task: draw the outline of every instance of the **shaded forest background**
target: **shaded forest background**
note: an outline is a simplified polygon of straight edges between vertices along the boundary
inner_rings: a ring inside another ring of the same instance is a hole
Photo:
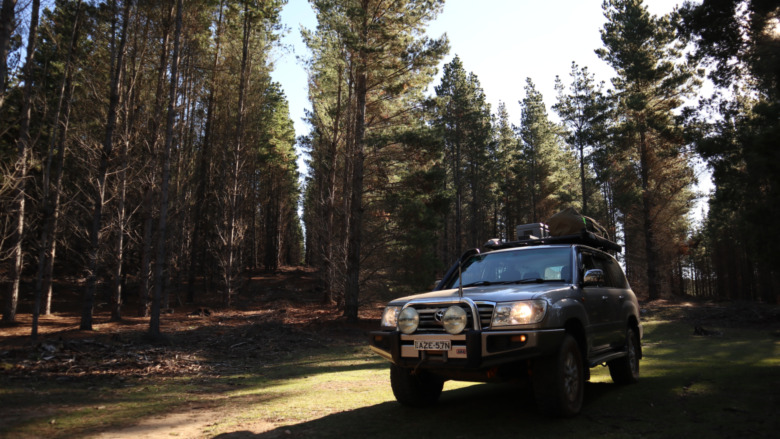
[[[49,1],[3,0],[0,10],[0,251],[4,322],[14,322],[21,300],[33,303],[33,338],[39,313],[51,313],[56,280],[72,282],[81,288],[81,329],[91,329],[96,300],[110,303],[113,320],[127,313],[150,317],[150,333],[159,334],[159,312],[175,303],[217,302],[229,309],[248,272],[304,264],[316,269],[323,302],[336,305],[353,321],[364,302],[426,289],[461,252],[497,237],[512,241],[516,224],[541,222],[570,205],[601,222],[624,248],[622,259],[633,288],[646,300],[685,295],[776,303],[780,295],[774,245],[777,241],[780,116],[780,9],[773,0],[688,2],[663,17],[650,14],[641,0],[605,0],[601,47],[594,50],[616,71],[614,78],[599,78],[575,63],[556,80],[556,102],[549,110],[531,78],[526,79],[520,120],[511,120],[503,104],[491,109],[477,78],[457,56],[444,67],[437,84],[437,68],[449,49],[446,36],[426,37],[425,26],[446,6],[443,0],[311,0],[319,25],[303,34],[309,50],[310,133],[296,139],[283,89],[271,80],[271,52],[279,42],[281,0]],[[693,222],[697,162],[702,161],[712,170],[714,187],[706,219]],[[303,177],[296,166],[296,146],[306,154],[308,169]],[[715,85],[711,96],[701,92],[704,79]],[[139,309],[124,309],[130,294]]]

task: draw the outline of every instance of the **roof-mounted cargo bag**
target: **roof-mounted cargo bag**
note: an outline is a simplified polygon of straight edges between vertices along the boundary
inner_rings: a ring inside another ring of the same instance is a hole
[[[593,219],[589,217],[580,214],[576,209],[570,207],[555,214],[547,220],[547,224],[550,236],[563,236],[579,234],[584,231],[589,232],[599,237],[609,240],[609,235],[606,229]]]

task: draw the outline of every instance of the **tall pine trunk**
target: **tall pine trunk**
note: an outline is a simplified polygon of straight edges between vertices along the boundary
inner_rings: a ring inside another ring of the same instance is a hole
[[[206,252],[202,249],[202,236],[204,232],[205,217],[201,209],[206,205],[206,195],[209,176],[209,165],[215,109],[215,96],[217,80],[217,69],[219,65],[223,12],[223,2],[220,1],[215,37],[215,46],[209,88],[209,94],[207,102],[206,119],[203,140],[198,159],[198,176],[197,183],[193,213],[193,229],[191,237],[192,248],[188,278],[187,303],[195,303],[195,281],[199,260],[201,269],[205,267],[204,261]]]
[[[114,279],[112,286],[111,297],[111,321],[121,321],[122,295],[122,284],[124,257],[124,240],[126,232],[127,171],[128,163],[128,152],[131,133],[132,117],[128,115],[125,119],[125,128],[120,155],[120,159],[118,177],[118,191],[117,196],[118,200],[117,219],[117,233],[114,252],[115,256]],[[129,109],[134,107],[134,102],[133,91],[127,99],[128,103],[127,108]]]
[[[463,227],[462,220],[463,214],[462,210],[463,194],[463,185],[461,175],[462,149],[461,147],[460,132],[457,137],[455,148],[454,173],[453,177],[456,191],[455,202],[455,228],[454,232],[455,248],[455,256],[458,257],[463,253],[462,244]]]
[[[649,175],[650,169],[649,156],[650,152],[646,132],[644,127],[640,126],[639,130],[640,166],[642,193],[642,211],[644,223],[645,241],[645,254],[647,275],[648,279],[649,299],[653,300],[661,297],[662,288],[657,267],[659,259],[656,251],[653,214],[652,209],[653,200],[650,188]]]
[[[239,217],[239,205],[240,177],[243,150],[244,134],[244,122],[245,102],[247,90],[247,82],[249,63],[249,40],[251,33],[251,16],[248,3],[244,3],[244,12],[242,46],[242,53],[239,83],[236,134],[236,139],[232,153],[231,179],[228,194],[228,228],[226,232],[227,243],[224,264],[224,271],[225,289],[223,299],[223,304],[226,308],[231,306],[235,287],[234,278],[238,263],[237,258],[237,243],[240,232]]]
[[[353,187],[352,184],[352,177],[354,170],[355,138],[354,108],[352,107],[349,115],[350,119],[346,126],[348,131],[346,134],[345,145],[345,161],[342,179],[342,211],[345,219],[342,222],[341,241],[338,248],[338,253],[334,258],[338,263],[338,267],[344,275],[343,284],[341,288],[341,295],[339,299],[339,306],[345,306],[345,301],[347,285],[348,280],[346,274],[348,269],[347,254],[351,239],[350,230],[350,226],[352,219],[351,211]],[[349,81],[348,90],[347,102],[353,102],[355,92],[354,81]],[[354,77],[354,67],[351,67],[350,75]]]
[[[182,24],[182,0],[177,0],[173,55],[171,61],[171,75],[169,93],[162,175],[160,212],[154,281],[154,291],[149,333],[153,337],[160,337],[160,317],[162,292],[164,281],[164,276],[167,219],[171,157],[171,151],[173,143],[174,127],[176,119],[176,99],[178,87],[178,68],[180,52],[180,44]]]
[[[362,47],[358,53],[356,70],[355,91],[356,105],[354,129],[355,142],[354,142],[352,178],[352,190],[349,214],[349,239],[347,249],[347,271],[345,293],[345,305],[344,314],[348,321],[358,321],[360,266],[360,260],[362,240],[363,192],[365,148],[364,142],[365,132],[365,121],[367,90],[367,55]],[[367,44],[368,28],[367,18],[364,18],[361,30],[361,41]],[[368,12],[365,4],[363,4],[364,14]]]
[[[340,121],[342,110],[342,92],[343,72],[340,68],[338,75],[337,98],[332,137],[329,147],[329,165],[327,179],[328,184],[327,191],[327,202],[326,213],[327,217],[326,228],[322,234],[324,237],[324,244],[326,271],[326,282],[325,299],[327,303],[335,303],[337,295],[335,290],[336,278],[335,241],[331,232],[334,228],[334,224],[336,205],[336,171]]]
[[[81,0],[76,6],[71,35],[66,61],[64,77],[60,86],[58,102],[51,130],[52,134],[49,151],[46,162],[43,186],[42,225],[35,291],[35,305],[33,311],[32,337],[34,341],[37,337],[39,315],[41,311],[48,315],[51,311],[51,292],[53,265],[56,246],[56,228],[59,215],[59,206],[61,196],[65,149],[70,113],[70,103],[72,91],[73,62],[75,47],[77,43],[81,10]],[[52,165],[56,166],[54,178],[55,183],[51,189],[51,179]],[[46,299],[42,310],[43,295],[46,291]]]
[[[12,272],[11,289],[6,299],[3,321],[8,322],[15,321],[24,260],[23,243],[23,238],[25,226],[26,193],[29,156],[31,147],[30,142],[30,119],[31,115],[33,82],[32,73],[32,63],[37,41],[37,31],[40,0],[33,0],[30,22],[24,73],[25,85],[23,95],[20,130],[17,143],[18,157],[14,174],[14,198],[13,202],[16,206],[16,226],[12,236],[11,246],[13,251],[13,259],[14,263]]]
[[[588,207],[588,199],[585,166],[584,143],[580,142],[578,146],[579,152],[581,189],[582,201],[582,215],[590,215]]]
[[[154,192],[153,186],[150,184],[145,190],[142,204],[143,208],[143,233],[141,263],[139,275],[139,298],[137,314],[140,317],[148,317],[150,314],[151,294],[151,274],[153,227],[153,222],[154,218],[152,205]],[[157,178],[154,173],[152,178]]]
[[[139,274],[139,297],[138,316],[147,318],[150,314],[151,296],[153,285],[151,265],[154,251],[153,247],[154,215],[153,201],[155,193],[157,174],[157,167],[153,165],[151,175],[149,175],[147,185],[144,189],[144,195],[142,204],[143,232],[141,263]],[[156,86],[154,115],[149,143],[151,155],[156,158],[160,141],[160,122],[163,118],[165,99],[165,82],[168,60],[171,24],[175,8],[172,4],[168,11],[163,30],[161,45],[159,67]]]
[[[112,153],[114,132],[116,128],[117,112],[119,105],[119,87],[121,83],[124,67],[124,57],[130,8],[132,4],[132,0],[126,0],[122,20],[122,27],[119,45],[117,49],[117,59],[111,82],[109,105],[104,143],[100,157],[100,161],[97,178],[97,192],[93,201],[95,203],[90,234],[90,243],[88,255],[88,266],[87,283],[83,299],[80,329],[85,330],[92,330],[92,324],[94,301],[97,283],[98,255],[101,235],[102,219],[102,211],[105,200],[105,188],[108,171],[109,159]]]

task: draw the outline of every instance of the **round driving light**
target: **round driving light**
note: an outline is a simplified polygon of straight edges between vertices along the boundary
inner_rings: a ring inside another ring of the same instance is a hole
[[[401,332],[408,335],[413,333],[417,328],[419,324],[419,314],[415,309],[411,307],[407,307],[401,311],[399,315],[397,320],[398,328]]]
[[[463,331],[467,323],[467,314],[460,306],[452,306],[447,309],[442,318],[442,323],[446,331],[451,334],[458,334]]]

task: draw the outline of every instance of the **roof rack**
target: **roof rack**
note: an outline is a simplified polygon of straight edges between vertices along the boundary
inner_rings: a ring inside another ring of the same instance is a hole
[[[499,242],[495,240],[488,241],[484,247],[492,250],[531,246],[559,244],[580,244],[589,246],[606,251],[618,253],[622,252],[622,246],[602,237],[596,235],[590,232],[584,230],[579,234],[565,235],[505,242]]]

